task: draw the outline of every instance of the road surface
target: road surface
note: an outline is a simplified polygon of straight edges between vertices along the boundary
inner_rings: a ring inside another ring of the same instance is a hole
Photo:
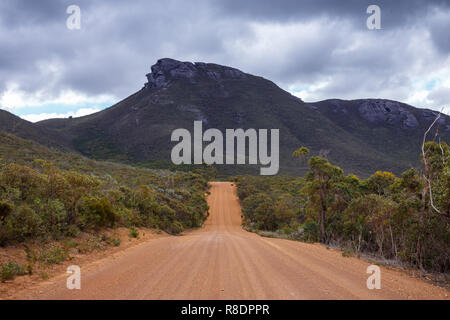
[[[208,200],[210,207],[210,216],[205,223],[204,227],[181,236],[169,236],[152,240],[132,248],[124,250],[120,255],[108,258],[92,266],[81,266],[81,290],[67,290],[66,285],[67,275],[62,275],[39,287],[25,292],[18,298],[29,299],[429,299],[434,298],[446,299],[447,291],[409,276],[402,272],[381,267],[381,290],[367,290],[366,281],[369,275],[365,272],[370,263],[356,258],[346,258],[338,251],[328,250],[322,246],[281,239],[266,238],[244,231],[241,227],[241,211],[235,188],[230,182],[213,182]]]

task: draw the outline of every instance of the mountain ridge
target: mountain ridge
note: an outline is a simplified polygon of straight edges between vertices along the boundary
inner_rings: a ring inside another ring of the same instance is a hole
[[[159,60],[152,67],[143,88],[110,107],[94,114],[78,118],[66,119],[50,119],[39,122],[33,125],[61,145],[91,158],[151,165],[156,162],[166,166],[170,166],[170,151],[174,144],[170,142],[170,133],[177,128],[192,130],[194,120],[202,120],[204,129],[215,128],[222,130],[229,128],[280,129],[280,173],[304,174],[298,162],[291,157],[291,152],[303,144],[311,149],[312,153],[324,156],[349,172],[362,176],[366,176],[377,170],[391,171],[398,174],[412,166],[417,166],[420,147],[423,134],[437,113],[427,109],[419,109],[397,101],[382,99],[363,99],[349,100],[331,99],[315,102],[306,102],[283,90],[270,80],[243,72],[235,68],[209,63],[198,62],[192,63],[165,58]],[[430,134],[431,139],[438,130],[443,141],[450,141],[450,118],[444,115]],[[256,173],[256,168],[245,166],[217,166],[225,174]]]

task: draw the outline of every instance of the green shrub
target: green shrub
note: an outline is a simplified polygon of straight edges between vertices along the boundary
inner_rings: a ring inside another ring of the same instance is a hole
[[[87,197],[83,198],[78,208],[80,215],[80,221],[82,228],[87,229],[98,229],[102,227],[109,226],[114,226],[116,216],[113,208],[109,201],[105,198],[100,199],[93,197]]]
[[[80,230],[77,225],[72,224],[67,227],[66,236],[73,237],[75,237],[79,235],[81,231]]]
[[[121,242],[122,241],[118,238],[110,238],[108,242],[114,246],[120,246]]]
[[[20,275],[25,275],[26,273],[25,268],[22,266],[14,262],[9,262],[6,264],[0,264],[0,270],[1,268],[0,274],[0,278],[1,282],[5,282],[6,280],[10,280],[14,279],[15,276]]]
[[[282,229],[283,234],[288,235],[292,234],[294,231],[295,230],[288,225],[285,225]]]
[[[42,227],[42,219],[31,208],[26,205],[20,205],[14,209],[12,213],[9,215],[5,221],[7,230],[6,231],[10,238],[14,240],[22,241],[28,238],[36,237],[42,234],[41,225]]]
[[[142,217],[139,213],[139,211],[135,209],[131,209],[124,207],[120,207],[118,208],[117,209],[117,213],[118,221],[120,225],[123,225],[129,228],[133,226],[140,226],[144,225]]]
[[[305,241],[312,242],[317,242],[319,238],[319,228],[318,224],[314,221],[310,219],[307,219],[304,224],[303,227],[303,237]]]
[[[45,177],[35,170],[29,167],[13,163],[12,163],[5,166],[2,170],[0,176],[0,182],[2,185],[20,190],[20,197],[22,201],[28,200],[32,200],[37,197],[41,195],[44,188],[42,187],[45,185],[46,181]]]
[[[61,239],[65,235],[66,235],[69,228],[68,220],[68,216],[63,203],[59,200],[51,200],[47,202],[39,203],[40,210],[39,211],[45,227],[47,233],[51,235],[54,239]]]
[[[10,202],[6,201],[0,201],[0,221],[1,221],[8,217],[9,215],[13,210],[13,206]]]
[[[181,233],[184,229],[183,225],[178,221],[173,221],[175,222],[170,223],[168,229],[167,227],[167,232],[171,233],[172,234],[177,234]]]
[[[130,229],[129,236],[131,238],[139,238],[139,232],[135,227],[131,227]]]

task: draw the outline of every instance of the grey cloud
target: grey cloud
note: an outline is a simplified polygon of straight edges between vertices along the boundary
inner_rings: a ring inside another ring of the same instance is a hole
[[[228,14],[239,15],[251,19],[256,19],[266,21],[273,21],[314,19],[320,16],[332,17],[338,19],[350,19],[361,23],[362,28],[364,28],[367,15],[365,14],[368,6],[374,4],[380,6],[382,12],[383,22],[388,27],[402,25],[424,15],[429,9],[434,7],[447,8],[450,6],[450,1],[434,0],[425,1],[417,0],[380,0],[376,1],[370,0],[346,0],[342,1],[328,0],[282,0],[278,1],[266,0],[232,0],[226,1],[216,0],[218,7]]]
[[[435,103],[437,107],[447,106],[445,107],[450,107],[450,87],[439,87],[431,92],[428,96],[427,98],[433,101],[434,105]]]
[[[430,34],[433,40],[436,47],[444,54],[450,54],[450,38],[449,34],[450,26],[450,10],[443,10],[440,8],[435,8],[431,13],[430,17],[428,18],[430,27]]]
[[[412,85],[409,76],[413,66],[420,65],[425,69],[422,61],[446,61],[450,48],[448,35],[450,10],[449,1],[375,1],[382,9],[382,30],[372,32],[365,29],[366,7],[374,1],[365,0],[331,1],[293,0],[279,1],[251,0],[177,1],[173,0],[163,1],[24,1],[0,1],[0,96],[7,82],[18,82],[22,89],[31,93],[42,90],[52,96],[65,89],[72,89],[89,95],[106,94],[124,97],[141,88],[151,65],[162,56],[183,60],[212,62],[229,65],[270,79],[286,88],[293,85],[305,85],[329,80],[329,85],[317,91],[317,97],[324,98],[342,97],[351,98],[390,95],[386,98],[407,98]],[[272,52],[253,52],[248,48],[259,40],[253,29],[254,23],[280,25],[315,23],[323,24],[314,35],[289,38]],[[78,4],[82,11],[82,30],[72,31],[65,28],[66,9],[69,4]],[[411,44],[418,32],[430,32],[430,42]],[[57,72],[50,72],[39,67],[47,63],[57,66]],[[240,42],[242,51],[235,52],[234,42]],[[424,50],[431,42],[437,52]],[[358,49],[346,51],[352,45]]]

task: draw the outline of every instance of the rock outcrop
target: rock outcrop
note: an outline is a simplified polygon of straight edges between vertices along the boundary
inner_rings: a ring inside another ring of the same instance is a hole
[[[156,64],[151,67],[151,73],[146,75],[148,82],[143,86],[146,88],[161,88],[169,86],[173,79],[186,79],[195,84],[196,77],[205,77],[217,81],[224,79],[238,79],[246,77],[245,73],[237,69],[229,67],[214,64],[199,62],[192,63],[190,62],[183,62],[168,58],[158,59]]]
[[[386,122],[392,124],[401,124],[405,128],[413,128],[418,127],[419,123],[416,117],[399,103],[394,101],[386,100],[378,100],[366,99],[360,104],[359,108],[359,112],[362,117],[371,122]]]

